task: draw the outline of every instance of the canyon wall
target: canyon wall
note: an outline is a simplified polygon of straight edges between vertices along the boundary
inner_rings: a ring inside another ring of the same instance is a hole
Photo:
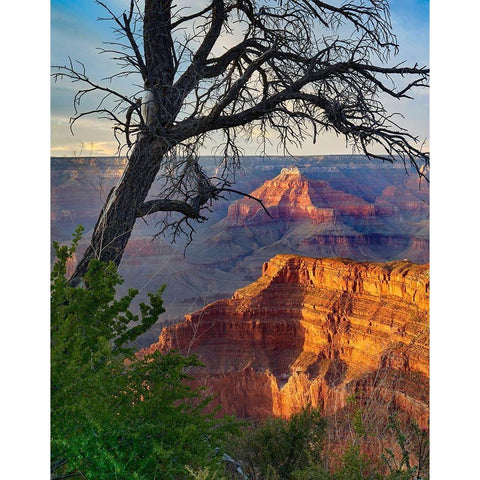
[[[424,181],[420,186],[414,172],[408,177],[402,162],[391,165],[373,162],[362,156],[345,155],[286,158],[242,157],[242,169],[236,176],[235,188],[246,193],[252,192],[268,206],[270,218],[258,202],[248,198],[240,199],[238,195],[230,195],[214,204],[209,220],[195,225],[197,229],[190,246],[185,250],[185,238],[179,238],[175,244],[170,244],[170,238],[154,237],[161,225],[162,213],[137,220],[120,267],[120,272],[125,279],[120,294],[132,286],[140,291],[138,301],[148,301],[146,293],[168,284],[163,296],[166,310],[154,327],[140,338],[137,344],[139,348],[156,341],[163,325],[181,322],[186,313],[199,309],[218,299],[231,296],[235,290],[246,285],[259,277],[263,263],[280,252],[313,257],[346,257],[364,261],[385,261],[407,258],[413,262],[424,263],[428,261],[429,238],[428,223],[428,185]],[[51,158],[52,239],[68,243],[76,226],[81,223],[86,229],[77,256],[85,249],[100,210],[110,190],[118,181],[126,164],[126,158],[82,158]],[[205,170],[214,176],[220,167],[221,159],[202,157],[201,162]],[[161,194],[161,182],[154,182],[149,199]],[[290,167],[294,161],[298,167]]]
[[[308,404],[319,408],[327,415],[339,415],[352,397],[366,409],[370,407],[372,416],[399,410],[425,427],[428,422],[429,347],[428,342],[429,281],[429,265],[418,265],[405,261],[382,263],[360,262],[344,259],[317,259],[292,255],[278,255],[264,264],[262,276],[255,282],[235,292],[232,298],[217,301],[194,313],[187,315],[184,322],[163,329],[158,341],[142,352],[178,350],[184,354],[196,354],[206,367],[191,371],[196,385],[204,385],[216,395],[215,403],[221,405],[223,412],[258,419],[271,415],[287,417]]]

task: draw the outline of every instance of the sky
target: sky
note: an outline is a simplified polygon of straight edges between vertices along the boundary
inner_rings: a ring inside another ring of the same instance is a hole
[[[85,64],[89,77],[98,80],[114,72],[115,64],[105,55],[100,55],[98,49],[104,42],[112,40],[111,23],[97,20],[98,17],[105,16],[105,11],[92,0],[51,0],[51,65],[65,65],[69,57]],[[85,117],[74,125],[73,136],[68,123],[73,114],[73,98],[79,85],[63,81],[52,83],[51,96],[51,156],[80,156],[87,155],[98,156],[115,154],[117,145],[112,133],[112,126],[109,121],[97,119],[93,117]],[[391,0],[392,23],[400,45],[400,54],[395,58],[413,65],[416,61],[421,66],[429,64],[429,0]],[[389,111],[401,113],[405,117],[399,123],[422,140],[429,140],[429,89],[419,89],[414,100],[399,101],[388,98],[386,105]],[[344,139],[333,134],[324,135],[314,144],[310,141],[304,142],[301,149],[291,148],[294,154],[311,155],[344,153],[351,153],[351,149],[346,147]],[[248,155],[259,154],[259,142],[243,143],[244,153]],[[115,11],[122,12],[129,4],[128,0],[110,0],[109,5]],[[275,142],[270,148],[269,154],[277,153]],[[196,2],[189,1],[190,6]],[[205,154],[212,153],[206,149]]]

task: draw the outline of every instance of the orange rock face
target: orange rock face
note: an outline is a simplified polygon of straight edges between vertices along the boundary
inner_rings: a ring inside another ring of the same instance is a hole
[[[164,329],[157,342],[144,351],[176,349],[185,354],[195,353],[206,366],[193,372],[195,384],[207,386],[215,395],[224,412],[260,419],[270,415],[287,417],[308,404],[320,408],[327,416],[342,411],[350,397],[354,396],[363,406],[374,403],[387,411],[400,410],[424,426],[428,423],[428,386],[429,364],[428,340],[429,284],[429,265],[417,265],[403,260],[381,264],[339,259],[317,259],[292,255],[278,255],[264,264],[262,276],[255,282],[236,292],[232,298],[215,302],[203,309],[187,316],[184,322]]]
[[[277,157],[273,158],[247,157],[242,159],[244,173],[237,175],[235,187],[238,191],[252,192],[266,204],[273,218],[269,217],[257,202],[232,195],[215,203],[210,220],[200,225],[189,248],[184,251],[184,239],[172,245],[169,238],[153,238],[158,232],[162,215],[137,220],[119,270],[125,281],[119,293],[124,295],[130,286],[140,291],[133,308],[141,301],[148,301],[147,293],[167,284],[163,297],[166,309],[156,325],[138,341],[139,348],[155,343],[163,326],[181,322],[185,314],[204,307],[215,300],[231,296],[235,290],[260,277],[262,264],[280,252],[313,257],[346,257],[364,261],[387,261],[407,258],[415,263],[427,263],[429,249],[428,184],[419,185],[416,175],[406,176],[403,165],[384,165],[360,156],[296,157],[299,168],[289,168],[292,159]],[[51,158],[52,240],[68,243],[77,224],[85,226],[85,233],[77,251],[79,259],[87,245],[100,210],[110,190],[118,182],[126,163],[126,158]],[[201,163],[209,174],[217,175],[217,159],[204,157]],[[162,182],[154,182],[149,199],[161,194]],[[73,261],[69,266],[69,274],[75,269]]]
[[[371,204],[360,198],[332,188],[328,182],[320,180],[307,180],[296,167],[283,169],[280,175],[271,180],[267,181],[260,187],[251,193],[253,197],[261,199],[273,218],[280,218],[285,221],[294,221],[302,219],[309,219],[318,223],[340,223],[339,214],[350,216],[366,217],[375,215],[375,205]],[[229,207],[227,221],[236,224],[263,222],[266,218],[266,213],[258,202],[249,198],[245,198],[236,202]]]
[[[240,199],[229,205],[227,216],[209,228],[207,236],[201,238],[191,246],[189,259],[193,263],[207,266],[216,265],[234,272],[248,272],[249,281],[258,276],[258,266],[279,252],[315,257],[346,257],[364,261],[389,261],[407,258],[415,263],[427,263],[429,258],[428,223],[428,189],[420,190],[418,184],[413,185],[405,180],[365,194],[365,185],[356,189],[340,182],[340,188],[334,185],[332,176],[328,180],[304,174],[296,167],[286,168],[251,192],[252,198]],[[354,183],[354,178],[350,177],[350,184]]]

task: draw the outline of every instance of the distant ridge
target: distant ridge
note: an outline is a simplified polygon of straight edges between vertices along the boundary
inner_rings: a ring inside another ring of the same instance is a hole
[[[333,257],[338,256],[364,260],[385,261],[406,258],[419,263],[428,263],[428,234],[421,233],[428,215],[428,204],[418,192],[418,188],[405,181],[396,185],[388,185],[372,200],[332,186],[329,181],[308,176],[303,173],[303,168],[296,165],[282,168],[276,177],[266,180],[249,194],[262,202],[250,198],[242,198],[229,205],[225,218],[209,228],[208,235],[189,246],[189,258],[192,263],[215,264],[229,270],[235,265],[242,269],[254,267],[279,252],[320,257]]]

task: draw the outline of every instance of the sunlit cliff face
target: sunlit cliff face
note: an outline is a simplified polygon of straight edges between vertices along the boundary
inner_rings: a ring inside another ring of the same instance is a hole
[[[297,157],[298,166],[288,166],[293,160],[280,157],[269,159],[259,157],[242,159],[245,174],[239,174],[235,187],[256,196],[268,207],[269,217],[258,201],[233,195],[214,205],[210,220],[200,225],[184,255],[184,244],[171,244],[169,238],[152,238],[158,230],[159,215],[137,221],[119,269],[126,281],[121,288],[134,287],[140,289],[140,297],[166,283],[164,295],[166,310],[153,330],[142,337],[140,346],[147,346],[157,339],[163,323],[180,323],[186,313],[194,311],[217,299],[231,296],[235,290],[251,282],[260,276],[263,263],[279,253],[289,253],[313,257],[345,257],[359,260],[382,261],[407,258],[413,262],[424,263],[428,261],[428,184],[418,185],[418,176],[406,176],[402,165],[381,165],[360,157],[343,156],[329,157]],[[52,158],[52,239],[67,243],[77,225],[82,224],[87,229],[76,257],[80,257],[105,199],[122,174],[126,160],[117,157],[105,158]],[[207,158],[204,165],[213,170],[218,167],[215,159]],[[161,185],[154,184],[152,198],[159,194]]]
[[[300,171],[298,167],[283,168],[280,175],[271,180],[267,181],[259,188],[254,191],[251,195],[261,200],[273,218],[280,218],[286,221],[297,221],[303,219],[309,219],[316,223],[328,221],[340,223],[339,215],[374,215],[375,207],[361,198],[333,189],[326,181],[307,179]],[[247,198],[234,203],[229,209],[228,220],[239,223],[253,223],[256,215],[266,221],[267,214],[258,201]]]
[[[246,417],[263,418],[270,415],[288,416],[309,404],[329,415],[342,411],[351,395],[377,412],[398,410],[423,425],[428,423],[428,384],[429,368],[428,325],[429,299],[429,265],[417,265],[404,261],[380,264],[338,259],[316,259],[291,255],[278,255],[264,265],[262,276],[255,282],[236,292],[232,298],[215,302],[201,310],[186,316],[183,323],[164,329],[158,341],[147,351],[177,349],[184,353],[195,353],[206,366],[194,372],[196,384],[205,385],[213,391],[224,412]]]

